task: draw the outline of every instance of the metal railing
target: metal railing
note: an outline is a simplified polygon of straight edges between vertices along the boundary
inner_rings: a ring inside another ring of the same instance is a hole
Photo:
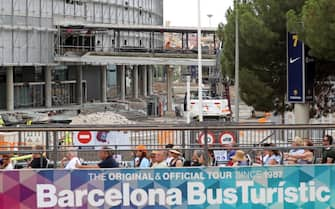
[[[42,107],[45,105],[45,82],[28,82],[22,83],[14,83],[15,101],[15,108]],[[76,81],[72,80],[70,81],[66,81],[52,82],[52,106],[58,106],[67,105],[76,103]],[[84,101],[87,101],[87,88],[86,81],[83,81],[82,85],[83,89],[83,95]]]
[[[210,150],[225,150],[229,148],[225,145],[233,139],[236,140],[236,145],[228,149],[242,149],[251,156],[255,157],[258,151],[265,149],[261,145],[265,143],[272,143],[276,145],[271,148],[285,152],[291,148],[292,141],[297,135],[304,139],[310,139],[315,145],[307,148],[315,150],[316,157],[320,157],[322,146],[322,139],[325,134],[334,135],[335,131],[335,124],[319,125],[227,125],[195,124],[191,126],[184,124],[174,125],[167,124],[158,126],[149,125],[127,125],[113,126],[109,125],[99,126],[93,125],[87,126],[66,126],[62,125],[44,126],[8,127],[0,128],[0,154],[14,153],[18,155],[28,154],[34,152],[33,145],[43,145],[47,154],[49,159],[53,162],[59,162],[67,151],[74,150],[78,152],[80,157],[87,161],[99,161],[95,151],[104,145],[103,143],[84,144],[80,144],[79,135],[85,133],[90,132],[92,140],[96,142],[106,140],[101,133],[111,134],[108,146],[112,148],[116,154],[121,155],[123,161],[130,161],[133,157],[132,153],[137,145],[145,145],[149,151],[165,149],[165,145],[172,144],[179,147],[183,152],[186,159],[191,159],[194,150],[202,150],[206,153]]]

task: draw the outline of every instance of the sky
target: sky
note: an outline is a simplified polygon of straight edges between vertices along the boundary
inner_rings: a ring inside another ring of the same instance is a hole
[[[171,21],[171,26],[197,26],[197,0],[164,0],[164,23],[167,21]],[[208,27],[210,26],[215,27],[221,22],[226,22],[225,18],[225,14],[228,8],[233,5],[233,0],[201,0],[201,11],[202,27]],[[212,13],[213,17],[211,19],[211,26],[207,15]]]

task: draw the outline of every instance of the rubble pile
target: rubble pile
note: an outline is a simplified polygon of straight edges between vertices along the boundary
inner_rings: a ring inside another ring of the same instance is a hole
[[[135,122],[129,120],[125,117],[121,115],[115,113],[113,112],[108,111],[104,112],[100,112],[89,114],[81,114],[77,116],[72,118],[72,122],[69,124],[74,125],[90,124],[99,125],[114,125],[131,124],[135,124]]]

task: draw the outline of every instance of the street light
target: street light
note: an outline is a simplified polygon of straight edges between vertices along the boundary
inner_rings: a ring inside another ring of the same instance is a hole
[[[203,122],[203,106],[202,89],[202,57],[201,38],[201,4],[200,0],[198,0],[198,90],[199,108],[199,122]]]
[[[211,21],[212,16],[213,18],[213,14],[208,14],[207,16],[209,19],[209,26],[211,27],[212,26]]]
[[[239,123],[239,35],[238,10],[238,0],[234,0],[235,18],[235,39],[236,37],[235,46],[235,122],[238,123]]]

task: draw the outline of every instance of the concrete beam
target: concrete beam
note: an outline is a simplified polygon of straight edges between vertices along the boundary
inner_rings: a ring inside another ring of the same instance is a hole
[[[295,104],[294,106],[295,124],[309,124],[309,108],[308,104]],[[303,138],[308,138],[309,136],[309,132],[306,130],[296,130],[295,132],[296,136],[299,136]]]
[[[167,66],[167,110],[169,113],[173,112],[172,102],[173,98],[172,99],[173,94],[172,96],[173,80],[173,67],[169,66]]]
[[[83,67],[82,65],[78,65],[77,70],[76,85],[77,83],[76,88],[77,104],[81,105],[83,102],[83,91],[82,87],[83,73],[82,71]]]
[[[147,66],[148,68],[148,94],[150,97],[153,93],[153,66]]]
[[[126,93],[126,66],[124,65],[122,65],[121,70],[121,79],[120,77],[121,81],[120,83],[121,87],[121,100],[124,101],[125,101]]]
[[[8,67],[6,70],[6,105],[7,111],[14,111],[14,72],[13,67]]]
[[[51,108],[52,106],[52,67],[48,66],[46,67],[45,68],[45,107],[47,108]]]
[[[139,87],[138,82],[139,78],[138,74],[139,72],[138,68],[139,70],[139,66],[134,66],[133,73],[133,80],[134,78],[133,85],[133,95],[136,100],[139,96]]]
[[[110,64],[123,65],[171,65],[190,66],[194,66],[197,65],[198,61],[196,58],[170,58],[148,57],[142,57],[126,56],[120,57],[122,56],[99,56],[89,55],[85,55],[81,57],[75,57],[63,56],[55,57],[55,62],[63,62],[80,63],[84,63],[96,65],[102,65],[100,64],[106,65]],[[216,66],[216,59],[204,59],[202,60],[203,66]]]
[[[143,78],[142,76],[143,80],[143,96],[146,97],[148,96],[148,81],[147,83],[148,79],[147,66],[143,66],[143,71],[142,69]]]
[[[101,102],[105,103],[106,101],[107,103],[107,66],[102,66],[101,69]]]

